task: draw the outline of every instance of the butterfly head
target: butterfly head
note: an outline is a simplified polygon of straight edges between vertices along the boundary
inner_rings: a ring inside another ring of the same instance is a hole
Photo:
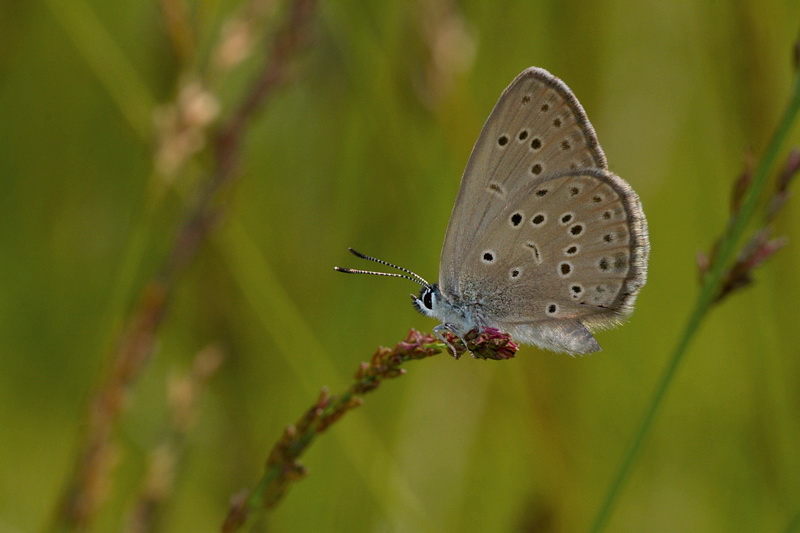
[[[367,274],[392,277],[397,277],[407,279],[419,284],[422,288],[418,296],[411,295],[413,306],[421,313],[427,316],[437,316],[436,310],[442,300],[442,295],[437,284],[430,284],[423,278],[410,270],[382,260],[358,252],[350,248],[350,252],[360,258],[365,259],[400,270],[404,273],[390,273],[348,268],[336,267],[334,269],[340,272],[360,274]]]
[[[391,273],[336,267],[335,270],[346,273],[359,274],[366,274],[404,278],[415,282],[422,286],[418,295],[411,294],[412,303],[416,310],[426,316],[440,320],[443,324],[433,329],[444,328],[453,333],[460,336],[484,323],[469,310],[469,306],[457,299],[450,298],[442,292],[438,284],[434,283],[429,283],[423,278],[410,270],[358,252],[351,248],[350,252],[360,258],[365,259],[400,270],[404,273]],[[447,342],[444,337],[439,336],[446,344]]]
[[[417,311],[426,316],[432,317],[436,316],[435,310],[440,303],[442,296],[440,291],[438,285],[434,283],[422,287],[418,296],[411,295],[413,305]]]
[[[445,297],[436,283],[429,283],[423,278],[412,271],[385,261],[358,252],[350,248],[351,253],[359,257],[400,270],[404,273],[391,273],[336,267],[335,270],[346,273],[365,274],[404,278],[415,282],[422,286],[418,295],[411,294],[412,303],[416,310],[426,316],[436,318],[445,321],[460,323],[464,322],[463,312]]]

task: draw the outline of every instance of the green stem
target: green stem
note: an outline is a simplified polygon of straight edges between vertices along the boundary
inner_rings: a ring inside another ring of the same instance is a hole
[[[794,533],[800,530],[800,510],[798,510],[793,516],[790,520],[785,530],[785,533]]]
[[[763,193],[770,171],[775,165],[781,148],[785,142],[800,109],[800,76],[796,76],[793,84],[791,97],[780,123],[756,170],[754,178],[747,190],[740,211],[735,217],[722,239],[715,261],[702,287],[695,306],[665,368],[637,431],[610,487],[590,531],[594,533],[598,533],[604,529],[616,502],[622,487],[629,477],[632,465],[639,454],[645,437],[650,431],[652,424],[686,352],[693,338],[719,292],[725,273],[735,254],[737,245],[742,238],[759,205],[759,199]]]

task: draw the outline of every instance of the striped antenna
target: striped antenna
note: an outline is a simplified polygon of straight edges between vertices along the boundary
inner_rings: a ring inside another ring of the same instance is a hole
[[[360,258],[368,260],[390,267],[395,268],[409,275],[394,273],[389,273],[356,269],[337,267],[333,267],[336,271],[355,274],[367,274],[391,277],[398,277],[407,279],[426,287],[430,284],[423,278],[410,270],[388,262],[377,258],[360,253],[352,248],[348,248],[350,252]]]

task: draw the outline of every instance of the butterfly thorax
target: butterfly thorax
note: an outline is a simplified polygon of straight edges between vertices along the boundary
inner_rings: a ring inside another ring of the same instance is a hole
[[[457,335],[461,336],[474,328],[482,328],[488,325],[481,309],[481,305],[472,299],[468,301],[456,295],[444,294],[436,283],[423,287],[418,297],[413,297],[413,305],[421,314],[438,319]]]

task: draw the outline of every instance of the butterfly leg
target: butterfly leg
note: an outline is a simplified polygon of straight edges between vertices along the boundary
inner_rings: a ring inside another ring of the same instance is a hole
[[[458,337],[463,343],[466,348],[466,343],[457,332],[457,326],[449,323],[445,323],[435,326],[433,329],[435,336],[443,342],[448,348],[456,360],[460,359],[460,354],[451,343],[447,340],[443,334],[443,332],[448,332]]]

